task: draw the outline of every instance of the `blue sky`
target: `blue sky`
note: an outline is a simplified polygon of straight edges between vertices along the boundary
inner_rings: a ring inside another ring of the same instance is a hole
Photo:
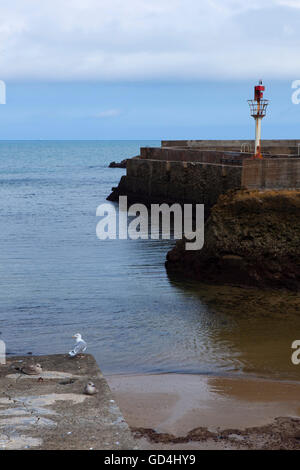
[[[250,116],[247,100],[253,96],[253,79],[240,82],[211,82],[206,81],[171,83],[123,83],[73,82],[29,83],[7,82],[7,104],[0,106],[0,139],[6,139],[179,139],[208,138],[252,138],[254,134],[254,120]],[[263,124],[263,138],[299,138],[300,120],[300,105],[292,104],[291,98],[292,94],[291,81],[281,81],[271,80],[265,82],[266,88],[265,97],[270,99],[269,109]]]
[[[300,0],[254,0],[250,4],[242,0],[131,0],[125,2],[118,0],[54,0],[41,2],[37,0],[17,0],[10,5],[0,0],[0,79],[7,83],[7,103],[0,106],[0,139],[139,139],[252,138],[254,123],[249,114],[247,99],[252,98],[254,84],[262,77],[266,86],[265,97],[271,100],[268,114],[263,123],[263,138],[297,138],[300,121],[300,105],[292,104],[292,81],[300,78]]]

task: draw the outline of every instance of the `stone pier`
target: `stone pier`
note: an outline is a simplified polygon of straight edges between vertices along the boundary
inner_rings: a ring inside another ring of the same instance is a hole
[[[69,358],[66,354],[34,357],[14,357],[8,359],[6,365],[0,365],[0,450],[10,449],[83,450],[129,450],[136,449],[137,445],[121,412],[113,397],[108,385],[92,355],[84,355],[80,358]],[[39,375],[26,375],[19,370],[31,361],[42,364],[43,372]],[[85,385],[88,381],[92,381],[96,386],[98,391],[96,395],[90,396],[83,393]]]

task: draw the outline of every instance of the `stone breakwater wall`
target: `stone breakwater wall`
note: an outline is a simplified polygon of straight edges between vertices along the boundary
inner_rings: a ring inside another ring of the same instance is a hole
[[[204,163],[227,164],[241,165],[243,160],[252,157],[252,153],[243,153],[235,151],[227,151],[196,148],[176,148],[142,147],[140,150],[140,158],[152,160],[171,161],[179,161],[200,162]]]
[[[146,159],[172,161],[194,161],[206,163],[235,164],[242,165],[245,160],[250,160],[253,156],[253,152],[248,152],[237,149],[235,150],[226,148],[222,149],[203,148],[165,147],[160,148],[156,147],[142,147],[140,150],[140,158]],[[293,160],[298,158],[298,154],[278,152],[278,148],[272,148],[273,153],[263,151],[264,158],[268,160],[283,159]],[[299,148],[299,154],[300,152],[300,146]]]
[[[269,156],[261,160],[254,160],[251,154],[243,152],[208,150],[201,148],[143,147],[140,156],[127,160],[126,166],[127,172],[121,179],[118,187],[114,188],[108,200],[117,201],[120,195],[127,195],[132,202],[160,203],[164,202],[195,203],[201,203],[206,205],[206,212],[216,203],[219,196],[232,189],[300,189],[300,159],[295,155],[286,156],[275,154]],[[279,141],[282,146],[285,141]],[[289,144],[294,143],[287,140]]]
[[[300,189],[300,158],[278,158],[280,159],[246,160],[243,162],[242,181],[242,187],[249,189],[296,189]]]
[[[127,161],[127,174],[121,178],[120,182],[117,188],[113,188],[113,192],[108,198],[109,200],[116,201],[120,195],[127,195],[129,200],[136,202],[144,202],[149,203],[156,202],[201,203],[210,207],[215,204],[220,194],[224,193],[230,189],[237,189],[241,187],[242,167],[239,165],[219,164],[185,161],[165,161],[145,159],[136,159]]]
[[[161,141],[161,147],[163,148],[170,147],[168,148],[205,149],[212,149],[220,151],[225,151],[232,150],[240,152],[254,152],[254,140],[169,140],[167,141]],[[294,155],[299,156],[300,150],[300,140],[296,139],[262,139],[261,143],[263,153],[271,155],[279,154]]]

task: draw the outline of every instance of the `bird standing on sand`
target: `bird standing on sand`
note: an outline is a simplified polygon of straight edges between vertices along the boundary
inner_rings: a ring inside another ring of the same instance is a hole
[[[69,356],[72,357],[74,357],[81,354],[82,353],[87,349],[87,345],[85,341],[82,338],[81,334],[79,333],[78,333],[73,336],[72,337],[76,339],[76,343],[74,349],[69,352]]]
[[[89,381],[85,387],[84,389],[84,393],[88,395],[93,395],[97,393],[97,390],[93,382]]]
[[[37,375],[42,374],[42,367],[40,364],[36,364],[32,363],[34,364],[28,364],[21,368],[21,372],[22,372],[27,375]]]

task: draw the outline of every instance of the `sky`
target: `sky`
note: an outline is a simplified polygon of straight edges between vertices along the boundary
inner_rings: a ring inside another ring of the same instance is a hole
[[[268,114],[263,123],[262,136],[266,138],[297,138],[300,121],[300,104],[292,104],[292,83],[300,77],[300,0],[200,0],[83,0],[15,0],[11,2],[0,0],[0,79],[6,83],[6,104],[0,105],[0,139],[170,139],[215,138],[252,138],[254,131],[254,123],[249,112],[247,100],[253,97],[253,86],[262,78],[266,87],[265,97],[270,99]]]

